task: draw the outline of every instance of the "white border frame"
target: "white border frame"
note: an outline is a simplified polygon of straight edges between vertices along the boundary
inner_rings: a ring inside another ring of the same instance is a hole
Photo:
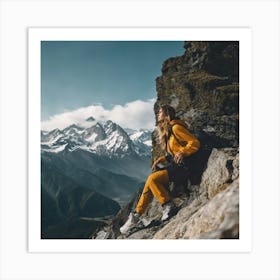
[[[79,0],[43,0],[39,1],[25,0],[0,0],[0,107],[1,151],[0,162],[1,166],[0,187],[0,280],[26,279],[31,280],[78,280],[108,279],[122,280],[143,279],[166,280],[207,280],[242,280],[279,280],[280,246],[279,238],[280,234],[279,150],[280,106],[279,92],[280,60],[279,54],[280,44],[280,4],[278,0],[171,0],[111,1]],[[250,253],[219,253],[153,254],[149,253],[113,254],[78,253],[72,254],[40,253],[30,254],[27,250],[27,162],[28,158],[27,151],[27,28],[33,26],[41,27],[72,26],[78,27],[115,26],[177,26],[198,27],[209,26],[215,27],[245,26],[253,29],[253,144],[253,222],[252,249]],[[269,132],[269,146],[263,147],[264,137],[260,137],[260,132]]]
[[[29,73],[28,77],[29,107],[29,147],[28,151],[29,157],[29,201],[28,222],[29,226],[28,237],[28,252],[149,252],[250,252],[252,247],[252,150],[251,146],[252,140],[252,40],[252,32],[250,28],[198,28],[176,27],[152,27],[124,28],[29,28],[28,37],[28,51]],[[91,41],[112,41],[116,40],[139,41],[144,40],[162,41],[166,40],[191,41],[240,41],[240,154],[240,238],[236,240],[57,240],[40,238],[40,135],[40,92],[41,88],[40,79],[40,55],[41,41],[53,41],[51,40]]]

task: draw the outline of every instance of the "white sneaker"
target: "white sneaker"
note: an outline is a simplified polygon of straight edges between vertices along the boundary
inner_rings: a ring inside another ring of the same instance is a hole
[[[169,219],[177,213],[179,209],[176,206],[172,201],[171,201],[167,202],[167,203],[163,205],[163,214],[161,220],[164,221],[168,220]]]
[[[127,234],[131,228],[132,226],[137,225],[135,224],[139,221],[140,217],[139,219],[139,214],[135,213],[132,213],[132,211],[129,215],[128,219],[124,225],[120,228],[120,232],[123,234]]]

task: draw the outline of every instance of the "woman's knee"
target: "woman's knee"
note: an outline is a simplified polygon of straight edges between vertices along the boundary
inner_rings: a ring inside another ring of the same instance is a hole
[[[164,181],[168,181],[167,171],[157,171],[159,172],[155,172],[149,175],[148,180],[150,182],[152,182],[156,184],[159,183],[163,183]]]

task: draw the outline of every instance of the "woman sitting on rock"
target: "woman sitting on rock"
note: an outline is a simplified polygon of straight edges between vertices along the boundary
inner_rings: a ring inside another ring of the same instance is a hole
[[[163,150],[166,150],[166,155],[159,158],[153,163],[152,167],[153,173],[150,174],[145,184],[142,194],[134,211],[130,213],[127,221],[120,229],[121,233],[124,234],[128,233],[132,226],[137,223],[149,204],[155,196],[162,206],[163,210],[162,221],[168,220],[171,217],[176,214],[178,210],[173,201],[167,189],[169,182],[181,183],[186,177],[188,157],[199,150],[200,144],[197,138],[188,131],[184,121],[176,118],[175,109],[168,105],[163,105],[158,112],[157,117],[157,129],[159,138],[159,142]],[[159,163],[169,162],[167,166],[162,168],[158,167]]]

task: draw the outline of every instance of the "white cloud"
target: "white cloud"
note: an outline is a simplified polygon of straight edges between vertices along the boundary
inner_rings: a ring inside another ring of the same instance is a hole
[[[102,122],[107,120],[111,120],[116,123],[125,128],[140,129],[138,128],[151,129],[155,126],[155,118],[153,109],[154,107],[155,99],[151,99],[147,101],[137,100],[127,103],[124,105],[116,105],[110,110],[105,109],[102,105],[94,105],[80,108],[76,110],[67,112],[60,114],[55,115],[51,117],[47,120],[41,122],[41,128],[48,131],[56,128],[63,129],[68,126],[72,124],[85,124],[86,119],[92,116],[98,121]]]

